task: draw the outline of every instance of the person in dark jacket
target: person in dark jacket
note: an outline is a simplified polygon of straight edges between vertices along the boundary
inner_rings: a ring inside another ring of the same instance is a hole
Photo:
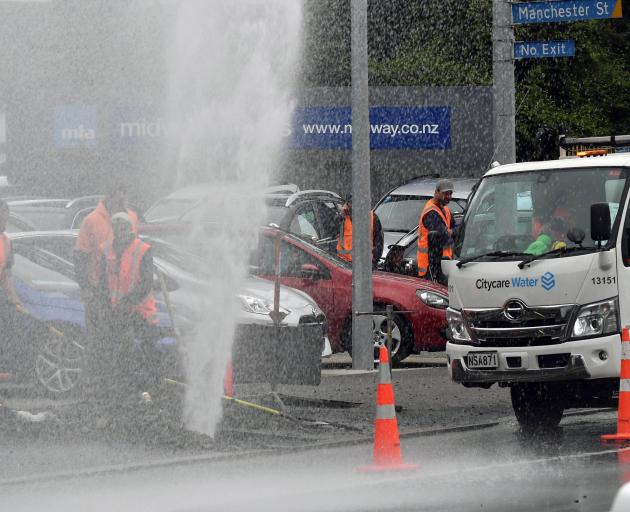
[[[337,255],[341,258],[347,261],[352,261],[352,241],[353,237],[352,228],[352,195],[348,194],[341,210],[340,231],[339,231],[337,247]],[[375,269],[382,254],[384,247],[384,236],[380,219],[372,210],[371,215],[372,245],[372,265]]]
[[[101,245],[100,273],[96,294],[102,309],[101,334],[95,337],[91,353],[91,369],[98,372],[96,379],[99,384],[93,390],[98,397],[120,397],[124,399],[156,386],[160,376],[154,371],[151,344],[162,336],[157,326],[156,305],[152,291],[154,267],[150,245],[140,240],[135,233],[132,218],[126,213],[120,212],[111,216],[113,239]]]

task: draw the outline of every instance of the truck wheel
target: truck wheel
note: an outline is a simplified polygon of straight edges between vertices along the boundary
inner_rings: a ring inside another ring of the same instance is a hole
[[[511,399],[514,412],[517,420],[521,427],[531,429],[556,427],[560,422],[564,411],[565,405],[557,388],[549,383],[528,383],[524,384],[516,384],[511,387]]]

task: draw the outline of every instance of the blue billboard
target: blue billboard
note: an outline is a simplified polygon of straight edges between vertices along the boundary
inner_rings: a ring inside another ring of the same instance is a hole
[[[97,145],[97,110],[95,106],[73,105],[62,105],[55,108],[54,123],[54,141],[56,146],[65,148],[94,147]]]
[[[372,150],[395,149],[432,149],[445,150],[451,148],[451,108],[442,106],[436,107],[389,107],[379,106],[370,108],[370,146]],[[352,116],[350,107],[320,106],[296,108],[291,131],[291,146],[295,149],[327,149],[350,150],[352,146]]]

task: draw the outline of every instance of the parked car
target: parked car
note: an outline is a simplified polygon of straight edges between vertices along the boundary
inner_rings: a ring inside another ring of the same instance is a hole
[[[294,234],[271,228],[262,228],[258,249],[252,257],[252,269],[260,276],[270,280],[275,279],[275,247],[276,237],[280,237],[280,279],[283,284],[303,291],[313,297],[325,314],[328,322],[328,334],[334,351],[351,350],[352,290],[352,267],[349,263]],[[445,350],[445,310],[448,305],[448,293],[446,287],[423,279],[374,271],[373,276],[374,311],[383,311],[386,305],[391,304],[395,310],[392,354],[394,363],[400,362],[412,352]],[[374,315],[374,347],[385,339],[387,324],[385,315]]]
[[[418,276],[417,261],[417,252],[418,230],[416,226],[415,228],[401,237],[394,244],[390,245],[387,253],[380,263],[379,267],[382,271]],[[527,220],[530,218],[532,209],[532,200],[529,192],[517,193],[517,211],[519,215],[519,229],[522,235],[527,226]],[[494,204],[490,204],[486,212],[490,212],[494,208]],[[491,203],[491,197],[489,194],[487,202]],[[457,240],[457,231],[455,237]]]
[[[420,215],[427,200],[431,199],[434,195],[436,185],[440,178],[438,174],[414,178],[391,190],[375,205],[375,212],[379,217],[384,231],[384,250],[379,265],[380,269],[384,263],[390,246],[398,243],[399,239],[414,229],[417,230]],[[450,178],[454,185],[453,195],[449,206],[456,222],[461,220],[467,205],[467,199],[478,179],[469,178]]]
[[[36,230],[40,231],[49,230],[78,229],[86,216],[94,210],[104,196],[100,195],[91,195],[71,199],[59,198],[23,197],[7,198],[15,231]],[[130,208],[137,212],[139,211],[132,204]],[[141,222],[143,217],[139,214]]]
[[[10,366],[12,378],[9,385],[34,383],[49,394],[62,396],[77,388],[83,368],[83,353],[87,342],[84,327],[84,308],[74,274],[72,255],[77,231],[10,233],[15,256],[13,272],[17,293],[34,321],[55,328],[65,336],[58,336],[53,333],[25,344],[32,350],[9,354],[3,351],[2,368]],[[273,307],[274,285],[252,276],[235,297],[241,307],[234,344],[235,381],[259,380],[272,377],[282,382],[312,384],[318,384],[321,372],[321,355],[327,341],[325,337],[325,317],[314,301],[304,293],[287,287],[281,287],[280,308],[286,315],[278,328],[268,316]],[[200,279],[190,256],[179,252],[166,244],[155,242],[153,246],[156,272],[162,275],[171,300],[175,319],[185,344],[194,324],[195,294],[207,291],[207,284]],[[165,377],[181,378],[177,345],[169,332],[171,324],[162,292],[156,293],[159,325],[165,329],[165,336],[156,342],[155,349],[162,354],[162,367]],[[270,375],[270,370],[281,366],[283,373]]]
[[[308,190],[300,191],[296,185],[290,184],[271,187],[264,190],[262,194],[267,207],[267,216],[259,221],[262,226],[272,223],[282,229],[314,242],[329,251],[335,253],[340,220],[340,209],[343,202],[339,195],[331,191],[317,190]],[[145,222],[141,228],[141,232],[150,236],[163,238],[170,241],[176,241],[189,234],[194,223],[200,223],[211,230],[218,221],[207,210],[205,206],[218,192],[213,185],[203,185],[184,188],[156,201],[145,213]]]

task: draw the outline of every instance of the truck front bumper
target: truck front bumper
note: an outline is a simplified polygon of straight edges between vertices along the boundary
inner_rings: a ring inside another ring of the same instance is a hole
[[[450,366],[452,379],[456,382],[461,383],[527,382],[538,382],[553,381],[587,379],[591,377],[585,366],[583,358],[580,355],[570,356],[567,367],[532,370],[486,370],[468,369],[460,358],[452,360]]]
[[[453,380],[460,383],[481,384],[521,382],[533,382],[613,378],[619,376],[621,344],[619,334],[597,338],[580,340],[558,344],[533,347],[482,347],[447,343],[447,353],[449,365],[449,372]],[[467,364],[468,354],[473,353],[496,352],[498,356],[498,367],[494,369],[476,368],[469,368]],[[557,360],[563,363],[552,364],[548,362]]]

